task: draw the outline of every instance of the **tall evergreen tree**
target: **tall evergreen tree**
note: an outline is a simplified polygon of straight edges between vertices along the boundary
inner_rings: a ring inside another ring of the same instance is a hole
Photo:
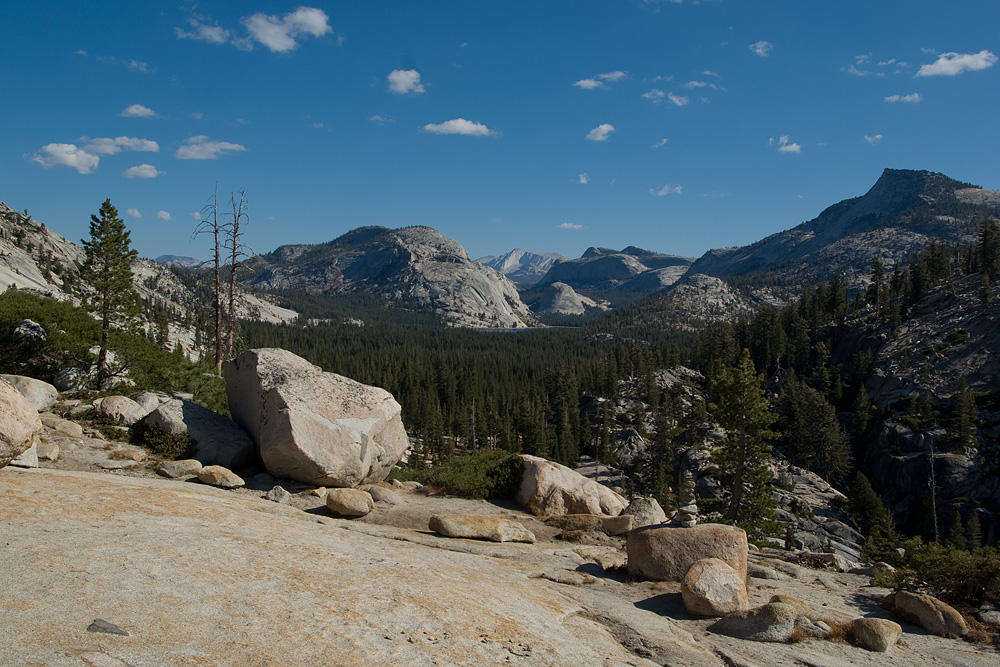
[[[100,318],[101,326],[97,373],[98,385],[103,387],[113,375],[108,363],[108,354],[113,327],[132,329],[138,320],[137,294],[133,288],[131,262],[137,257],[137,252],[131,248],[129,232],[108,198],[101,205],[98,215],[91,214],[90,239],[81,241],[86,255],[80,271],[81,280],[93,290],[83,293],[85,307]]]
[[[714,391],[717,401],[710,406],[713,416],[727,430],[727,435],[713,456],[713,460],[719,467],[719,477],[723,487],[723,497],[727,504],[723,518],[744,528],[752,539],[759,539],[773,531],[773,509],[775,505],[770,495],[770,484],[772,477],[769,465],[771,450],[768,441],[779,435],[769,429],[778,417],[770,409],[770,404],[763,388],[763,376],[756,373],[749,350],[744,349],[735,367],[723,369],[714,382]]]

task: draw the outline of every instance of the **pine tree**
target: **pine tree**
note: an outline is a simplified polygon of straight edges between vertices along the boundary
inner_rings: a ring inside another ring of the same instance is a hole
[[[723,499],[728,503],[722,518],[743,528],[753,540],[763,538],[775,529],[774,512],[775,503],[770,494],[771,471],[769,465],[771,449],[767,441],[779,435],[769,429],[778,417],[770,411],[769,402],[763,388],[763,376],[756,373],[749,351],[745,348],[736,366],[732,369],[724,368],[713,384],[717,401],[710,406],[713,416],[727,431],[726,437],[713,455],[713,460],[719,467],[719,477],[723,490]]]
[[[80,271],[81,282],[93,289],[82,294],[84,305],[89,311],[99,316],[101,325],[97,373],[98,386],[103,387],[115,374],[109,369],[108,358],[113,329],[130,330],[137,324],[137,295],[133,286],[131,264],[138,254],[130,245],[130,234],[109,198],[100,206],[99,215],[91,215],[90,230],[90,240],[82,240],[85,259]]]
[[[981,523],[978,515],[978,511],[974,509],[971,513],[968,521],[966,524],[966,545],[969,550],[975,550],[982,546],[982,542]]]
[[[966,530],[960,512],[956,509],[953,515],[948,537],[947,544],[953,546],[958,549],[963,550],[967,549],[967,545]]]
[[[977,416],[977,411],[974,394],[968,387],[966,377],[962,375],[960,387],[954,398],[955,404],[952,425],[952,435],[956,444],[960,447],[972,446],[976,444],[972,434]]]

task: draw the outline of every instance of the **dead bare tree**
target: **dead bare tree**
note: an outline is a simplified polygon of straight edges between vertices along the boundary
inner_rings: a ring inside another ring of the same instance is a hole
[[[226,330],[227,335],[226,346],[226,353],[229,357],[235,354],[235,343],[239,322],[238,316],[237,303],[240,292],[237,274],[242,267],[242,260],[252,253],[249,247],[241,241],[245,227],[249,222],[245,190],[240,190],[240,200],[236,200],[235,195],[231,195],[232,219],[227,224],[225,245],[229,254],[228,307]]]
[[[222,267],[220,237],[226,235],[228,224],[219,222],[218,214],[217,191],[217,186],[209,202],[202,210],[202,219],[193,233],[194,237],[204,234],[211,235],[213,240],[213,259],[202,264],[212,264],[214,285],[214,322],[215,326],[214,339],[214,353],[217,376],[222,376],[221,368],[223,356],[222,298],[221,271]]]

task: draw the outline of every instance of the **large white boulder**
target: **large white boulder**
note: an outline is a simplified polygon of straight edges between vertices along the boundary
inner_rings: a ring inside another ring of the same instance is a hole
[[[565,466],[542,458],[523,454],[524,470],[521,485],[516,497],[518,503],[536,515],[589,514],[618,516],[628,504],[623,497],[609,488],[585,477]]]
[[[628,568],[629,575],[635,578],[662,581],[681,581],[695,562],[707,558],[716,558],[726,562],[744,581],[747,574],[748,546],[746,533],[738,527],[719,524],[700,524],[690,528],[667,525],[652,525],[639,528],[630,532],[627,540]]]
[[[269,473],[277,478],[292,479],[315,486],[349,487],[381,481],[402,457],[409,444],[400,416],[401,407],[388,392],[321,369],[286,350],[267,348],[250,350],[223,365],[228,401],[233,420],[251,436]]]
[[[6,381],[0,379],[0,467],[5,466],[33,446],[35,434],[43,428],[36,409],[19,391]]]
[[[0,375],[5,380],[22,394],[27,401],[34,406],[37,412],[43,412],[50,409],[58,399],[58,391],[53,385],[33,378],[16,375]]]

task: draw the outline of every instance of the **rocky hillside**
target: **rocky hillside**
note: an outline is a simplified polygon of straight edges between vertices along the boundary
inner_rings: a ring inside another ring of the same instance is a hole
[[[265,289],[298,289],[314,294],[332,294],[358,292],[378,294],[404,307],[430,308],[456,326],[496,328],[523,328],[535,323],[534,317],[521,300],[513,283],[500,273],[472,261],[459,243],[430,228],[417,226],[392,230],[382,227],[367,227],[354,230],[328,243],[317,245],[287,245],[267,254],[253,257],[247,264],[254,271],[253,286]]]
[[[535,284],[546,274],[553,264],[567,260],[563,256],[556,253],[533,253],[517,248],[498,257],[489,256],[478,258],[476,262],[498,271],[517,283],[524,284]]]
[[[603,302],[599,302],[579,294],[570,286],[564,283],[556,282],[548,285],[537,299],[531,306],[533,311],[540,314],[575,315],[583,315],[591,311],[606,311],[609,307]]]
[[[795,288],[825,280],[835,274],[841,275],[849,289],[865,285],[873,258],[879,256],[888,267],[911,259],[933,239],[943,239],[952,244],[968,244],[984,218],[1000,216],[1000,193],[956,181],[942,174],[926,171],[886,169],[868,193],[830,206],[814,219],[745,247],[711,250],[692,265],[691,272],[723,277],[758,275],[761,281]]]
[[[554,264],[545,276],[538,282],[538,287],[544,287],[556,282],[562,282],[578,290],[656,291],[674,283],[686,272],[692,260],[688,258],[662,254],[630,246],[620,251],[594,247],[589,248],[581,258]]]

